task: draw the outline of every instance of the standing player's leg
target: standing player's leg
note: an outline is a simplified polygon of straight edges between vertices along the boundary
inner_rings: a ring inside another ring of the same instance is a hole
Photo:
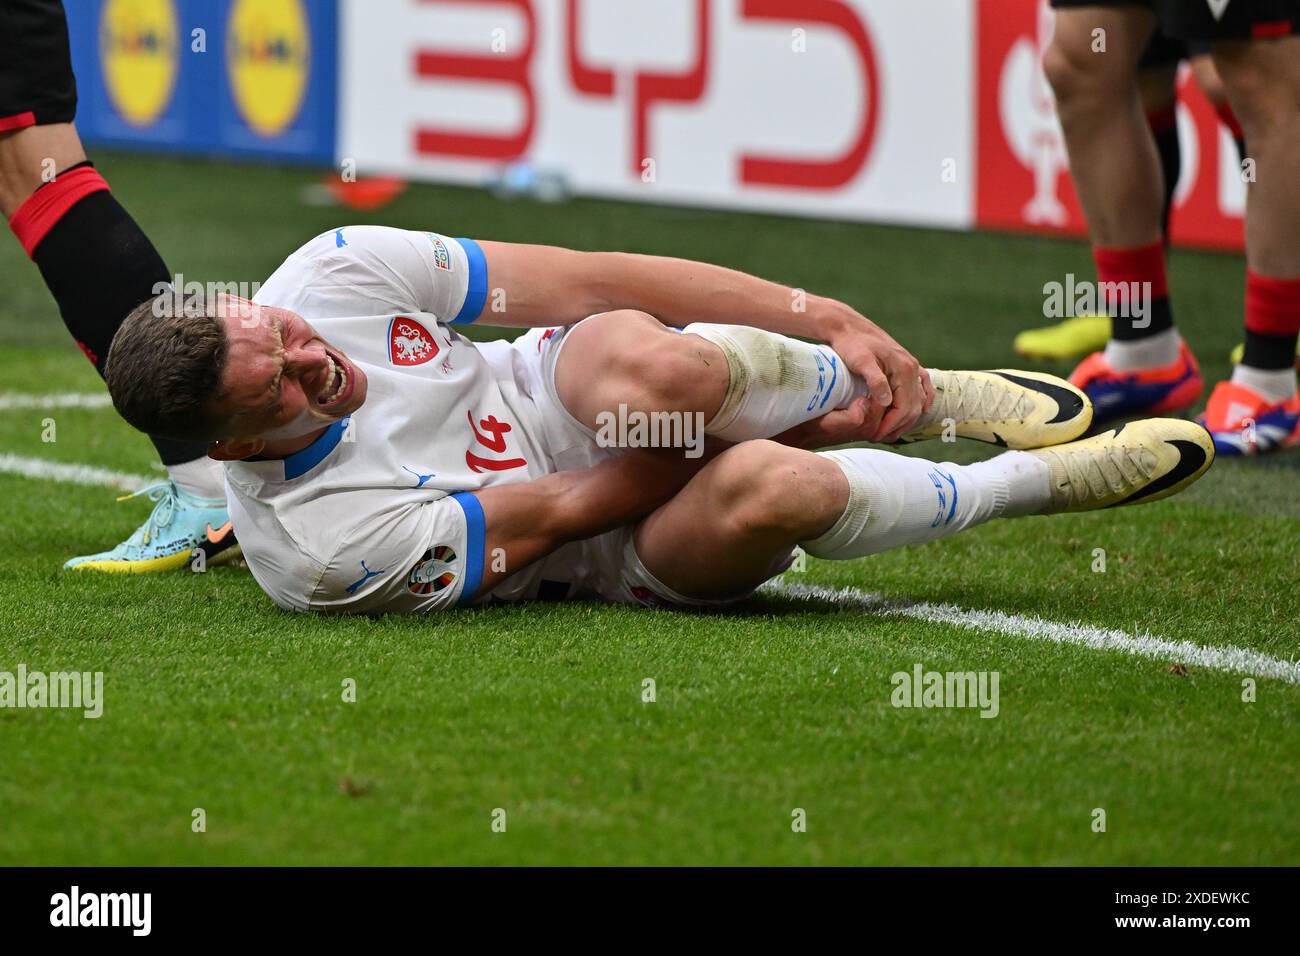
[[[1257,39],[1221,41],[1214,45],[1214,58],[1235,112],[1241,122],[1255,167],[1253,180],[1249,180],[1245,225],[1247,266],[1244,353],[1230,380],[1218,384],[1212,394],[1203,418],[1221,452],[1238,455],[1269,451],[1300,440],[1300,397],[1297,393],[1295,362],[1300,325],[1300,181],[1295,174],[1300,148],[1300,35],[1300,2],[1283,4],[1292,13],[1287,20],[1257,25]]]
[[[1193,422],[1152,418],[1091,438],[1036,451],[1012,451],[972,465],[938,463],[875,449],[846,449],[815,453],[764,441],[749,441],[726,450],[702,469],[673,499],[646,518],[635,531],[625,573],[634,596],[646,589],[663,600],[712,601],[742,596],[785,567],[796,544],[817,558],[852,559],[907,545],[937,540],[996,517],[1088,510],[1160,499],[1185,488],[1206,471],[1214,458],[1209,436]]]
[[[1139,61],[1136,77],[1141,105],[1155,144],[1162,176],[1161,235],[1167,246],[1169,239],[1169,222],[1173,198],[1181,173],[1182,158],[1176,119],[1178,69],[1188,52],[1184,44],[1154,31]]]
[[[107,184],[87,160],[72,122],[76,103],[65,18],[59,0],[13,0],[0,7],[0,206],[18,240],[39,268],[70,332],[88,358],[101,370],[114,332],[131,308],[153,295],[156,284],[170,282],[168,270],[149,240],[112,195]],[[112,551],[71,560],[70,567],[116,571],[151,571],[187,565],[192,549],[202,546],[212,557],[234,545],[227,526],[222,478],[200,446],[155,438],[155,444],[172,480],[147,491],[157,503],[149,519],[133,536]]]
[[[1188,41],[1187,46],[1190,55],[1188,61],[1196,84],[1214,109],[1220,121],[1232,135],[1236,146],[1239,161],[1248,156],[1244,133],[1228,98],[1226,89],[1215,65],[1211,50],[1211,44],[1205,41]]]
[[[1070,167],[1087,221],[1101,288],[1139,290],[1139,296],[1108,296],[1112,323],[1111,338],[1104,351],[1090,355],[1075,371],[1070,380],[1089,394],[1100,418],[1155,413],[1187,407],[1199,397],[1203,384],[1196,362],[1174,328],[1167,287],[1161,218],[1165,186],[1156,145],[1139,96],[1136,75],[1137,63],[1157,23],[1152,11],[1139,2],[1079,5],[1075,0],[1053,0],[1058,9],[1054,39],[1043,64],[1053,88],[1070,159]]]
[[[1190,41],[1187,45],[1192,54],[1189,61],[1196,83],[1215,110],[1221,123],[1231,132],[1236,148],[1237,162],[1239,166],[1249,155],[1244,131],[1233,110],[1226,89],[1216,66],[1211,52],[1212,44],[1205,41]],[[1230,363],[1235,366],[1241,364],[1244,356],[1244,343],[1236,346],[1230,354]],[[1300,346],[1298,346],[1295,362],[1300,369]]]
[[[1181,151],[1176,120],[1176,79],[1179,65],[1187,53],[1184,44],[1156,32],[1152,35],[1139,61],[1136,76],[1142,107],[1156,145],[1164,185],[1161,230],[1166,246],[1169,242],[1168,229],[1173,197],[1181,172]],[[1018,334],[1013,343],[1014,352],[1022,356],[1044,359],[1076,359],[1103,348],[1110,337],[1111,324],[1109,315],[1101,313],[1072,316],[1054,325],[1026,330]]]

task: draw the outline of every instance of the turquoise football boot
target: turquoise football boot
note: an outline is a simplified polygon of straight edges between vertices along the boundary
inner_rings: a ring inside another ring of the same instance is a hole
[[[109,551],[71,558],[63,567],[75,570],[117,573],[154,573],[188,567],[198,550],[204,553],[204,566],[233,559],[240,554],[224,499],[205,499],[193,497],[168,479],[117,499],[121,501],[144,495],[156,504],[147,520],[128,539]]]

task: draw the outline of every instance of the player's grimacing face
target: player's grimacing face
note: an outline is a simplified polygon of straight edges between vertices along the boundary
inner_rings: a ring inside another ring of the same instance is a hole
[[[338,349],[326,342],[306,320],[290,310],[258,305],[236,297],[222,296],[218,302],[218,314],[224,323],[227,340],[227,354],[218,409],[233,433],[227,438],[258,439],[269,442],[300,437],[353,413],[364,402],[367,384],[365,374]]]

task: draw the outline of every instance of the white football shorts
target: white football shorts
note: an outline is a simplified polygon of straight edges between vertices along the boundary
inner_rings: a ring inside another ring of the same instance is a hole
[[[499,375],[507,369],[521,391],[529,396],[537,407],[542,430],[542,441],[556,471],[590,467],[621,453],[618,448],[600,446],[595,432],[573,417],[559,400],[555,385],[555,370],[561,353],[575,325],[530,330],[512,343],[485,343],[478,346]],[[682,595],[658,580],[644,565],[635,549],[633,527],[626,527],[568,546],[582,586],[570,597],[592,594],[611,601],[657,607],[685,607],[706,608],[726,605],[742,598],[724,600],[696,598]]]

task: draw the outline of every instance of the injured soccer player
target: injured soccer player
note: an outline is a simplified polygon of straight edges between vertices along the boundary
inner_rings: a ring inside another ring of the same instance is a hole
[[[1191,485],[1212,463],[1214,446],[1200,425],[1154,418],[1085,439],[1093,411],[1084,394],[1058,378],[1031,372],[926,370],[885,332],[847,305],[715,266],[676,259],[469,240],[376,226],[348,226],[322,234],[294,252],[249,301],[227,296],[178,304],[166,295],[133,311],[115,337],[105,373],[115,404],[127,421],[147,432],[210,443],[210,456],[225,462],[228,506],[249,567],[264,591],[285,609],[345,612],[425,611],[496,600],[580,598],[676,607],[707,607],[741,599],[788,565],[796,546],[819,558],[850,559],[947,536],[989,520],[1156,501]],[[974,465],[935,461],[877,448],[814,449],[853,443],[889,444],[954,437],[974,438],[1007,449]],[[701,422],[703,442],[686,441],[694,428],[656,428],[695,447],[664,447],[620,426],[637,420]],[[457,331],[469,323],[530,329],[516,340],[472,341]]]

